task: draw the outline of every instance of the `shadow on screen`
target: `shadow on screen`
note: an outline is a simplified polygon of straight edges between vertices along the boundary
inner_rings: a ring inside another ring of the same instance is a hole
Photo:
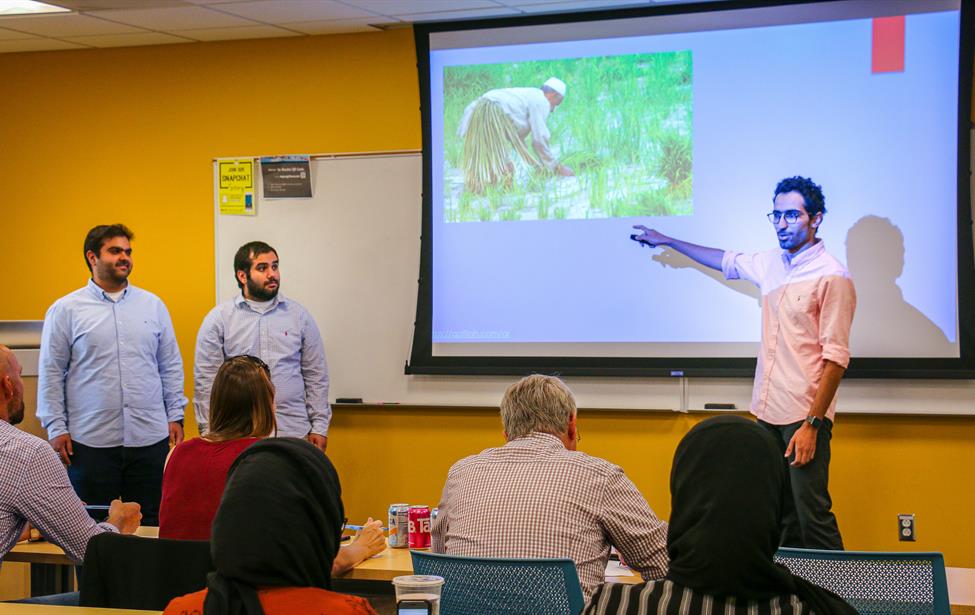
[[[918,309],[905,300],[901,288],[895,283],[902,274],[905,261],[905,250],[903,233],[890,219],[871,215],[860,219],[849,229],[846,240],[847,265],[856,287],[857,306],[851,333],[851,347],[855,355],[892,357],[949,356],[954,351],[943,331]]]
[[[691,268],[697,271],[732,290],[752,298],[760,305],[761,299],[759,288],[750,282],[743,280],[726,280],[722,272],[706,267],[695,262],[688,257],[670,248],[666,248],[651,259],[667,267],[671,267],[676,269]]]

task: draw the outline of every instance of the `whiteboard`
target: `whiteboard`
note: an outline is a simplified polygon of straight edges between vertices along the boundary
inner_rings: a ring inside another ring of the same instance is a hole
[[[312,199],[267,200],[258,198],[256,216],[220,215],[214,198],[215,228],[216,297],[221,303],[239,293],[233,274],[233,257],[238,247],[251,240],[262,240],[277,248],[281,266],[281,292],[303,304],[314,316],[322,332],[329,365],[331,402],[338,397],[362,398],[364,402],[454,406],[496,406],[511,376],[407,376],[403,371],[410,354],[418,286],[421,219],[421,155],[403,154],[315,157],[312,161]],[[707,402],[734,403],[740,411],[748,408],[751,392],[751,379],[617,378],[567,378],[580,407],[608,409],[701,410]],[[975,414],[975,381],[869,380],[848,379],[840,387],[838,406],[840,412],[907,414]]]

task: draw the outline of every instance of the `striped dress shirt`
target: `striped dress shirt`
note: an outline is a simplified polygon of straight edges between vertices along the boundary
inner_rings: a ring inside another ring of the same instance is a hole
[[[637,585],[618,583],[608,583],[600,587],[585,611],[583,615],[814,615],[813,611],[807,607],[794,595],[777,596],[769,600],[740,600],[733,597],[721,598],[695,592],[690,588],[680,586],[669,580],[659,580]]]
[[[549,434],[534,432],[504,445],[461,460],[450,469],[432,531],[432,548],[434,552],[477,557],[538,558],[570,558],[575,562],[584,594],[587,600],[603,580],[611,545],[619,550],[629,565],[646,579],[665,576],[669,562],[666,550],[667,525],[657,518],[644,498],[620,467],[602,459],[566,449],[559,439]]]

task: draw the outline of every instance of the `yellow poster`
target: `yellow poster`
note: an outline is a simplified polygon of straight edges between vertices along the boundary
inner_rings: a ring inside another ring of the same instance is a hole
[[[254,163],[252,159],[230,159],[218,161],[218,197],[220,214],[247,215],[255,215],[256,211],[254,199]]]

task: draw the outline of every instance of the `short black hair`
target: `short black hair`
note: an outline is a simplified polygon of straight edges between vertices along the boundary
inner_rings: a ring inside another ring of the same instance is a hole
[[[785,194],[791,192],[797,192],[803,197],[806,211],[810,217],[814,216],[818,213],[826,214],[825,199],[821,186],[816,184],[809,178],[798,176],[794,176],[781,180],[777,185],[773,196],[773,200],[780,194]]]
[[[277,251],[267,243],[260,241],[253,241],[245,244],[239,248],[234,257],[234,277],[238,287],[242,289],[243,285],[237,276],[237,272],[242,271],[249,277],[249,272],[253,263],[254,258],[263,254],[271,252],[277,255]]]
[[[100,251],[107,240],[117,237],[124,237],[130,241],[134,238],[134,233],[122,223],[109,225],[98,225],[91,229],[86,236],[84,243],[83,255],[86,265],[91,273],[92,268],[87,258],[88,251],[92,251],[96,256],[100,255]]]

